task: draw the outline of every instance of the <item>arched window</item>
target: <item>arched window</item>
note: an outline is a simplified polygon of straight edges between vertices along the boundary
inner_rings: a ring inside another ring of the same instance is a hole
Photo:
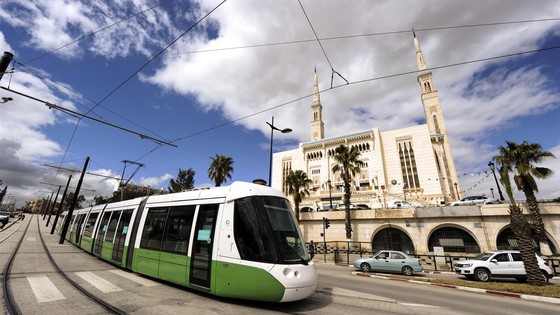
[[[519,250],[517,239],[510,226],[499,233],[496,242],[496,248],[499,250]],[[540,244],[536,235],[535,229],[531,228],[531,234],[533,239],[533,243],[537,248],[537,252],[540,252]],[[547,242],[551,251],[554,255],[558,255],[558,250],[550,240],[547,236]]]
[[[373,252],[381,250],[396,250],[404,252],[411,255],[415,254],[415,250],[413,242],[407,234],[400,230],[395,228],[386,228],[379,231],[374,237],[372,243],[373,248]]]
[[[428,247],[430,252],[435,247],[443,247],[445,252],[466,253],[480,253],[480,247],[474,238],[467,232],[461,229],[453,227],[443,227],[433,232],[429,239]]]

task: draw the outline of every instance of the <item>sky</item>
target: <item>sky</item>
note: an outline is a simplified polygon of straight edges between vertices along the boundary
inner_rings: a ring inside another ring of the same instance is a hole
[[[273,152],[297,148],[300,143],[309,141],[314,68],[318,74],[326,138],[376,128],[387,131],[425,123],[421,100],[412,30],[418,38],[439,95],[463,195],[498,193],[487,164],[506,141],[538,143],[558,157],[539,164],[556,172],[552,178],[538,181],[537,199],[560,198],[560,57],[560,2],[552,0],[510,0],[438,0],[344,1],[324,0],[134,1],[4,0],[0,4],[0,50],[14,53],[14,60],[0,82],[0,96],[14,99],[0,104],[0,190],[8,185],[7,200],[23,205],[26,200],[48,197],[73,174],[72,188],[76,186],[79,173],[59,169],[81,170],[87,157],[91,157],[81,192],[89,201],[95,196],[110,196],[119,184],[115,178],[130,178],[137,165],[122,162],[131,161],[143,164],[130,182],[165,189],[181,168],[195,170],[195,186],[212,186],[207,170],[216,153],[234,158],[232,180],[268,179],[271,121],[279,128],[292,128],[291,134],[274,133]],[[97,119],[83,118],[46,106],[45,102]]]

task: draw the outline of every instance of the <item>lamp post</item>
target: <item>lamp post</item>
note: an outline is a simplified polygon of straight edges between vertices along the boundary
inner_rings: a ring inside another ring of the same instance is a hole
[[[454,183],[455,189],[457,200],[459,200],[460,196],[459,198],[458,185],[456,182]]]
[[[265,122],[271,127],[270,147],[270,153],[269,168],[269,172],[268,185],[270,188],[271,184],[272,165],[273,139],[273,134],[274,130],[280,131],[282,133],[289,133],[293,130],[289,128],[281,129],[280,129],[274,126],[274,116],[272,116],[272,123]]]
[[[329,179],[327,182],[329,190],[329,195],[330,209],[328,210],[332,211],[333,210],[332,207],[332,197],[331,192],[332,188],[331,184],[331,180]]]
[[[493,199],[494,197],[495,199],[494,194],[494,189],[492,188],[490,188],[491,194]]]
[[[502,192],[498,183],[497,178],[495,172],[495,166],[493,162],[491,160],[488,164],[489,167],[492,172],[495,179],[496,184],[498,189],[498,192],[500,197],[500,201],[504,201],[505,200],[502,194]]]

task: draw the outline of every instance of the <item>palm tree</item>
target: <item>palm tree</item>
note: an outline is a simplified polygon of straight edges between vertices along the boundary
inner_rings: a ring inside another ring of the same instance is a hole
[[[341,177],[344,183],[344,194],[345,216],[345,221],[346,237],[350,240],[352,236],[352,230],[350,214],[350,199],[351,193],[350,189],[352,180],[355,175],[361,171],[360,167],[364,164],[359,159],[360,153],[357,147],[353,147],[349,148],[344,145],[340,145],[335,150],[334,160],[338,163],[333,166],[332,170],[334,173],[341,172]]]
[[[553,175],[553,171],[550,169],[534,165],[541,162],[546,158],[552,158],[556,157],[549,151],[542,151],[541,145],[524,141],[520,144],[512,141],[506,141],[507,146],[499,146],[500,156],[496,156],[495,160],[500,163],[509,170],[514,172],[514,181],[518,189],[522,191],[525,195],[527,204],[532,216],[532,219],[540,245],[541,254],[550,255],[552,254],[548,245],[544,227],[535,193],[539,191],[535,178],[540,179],[545,179]]]
[[[185,190],[194,188],[194,184],[195,180],[194,181],[195,172],[190,166],[186,171],[180,168],[176,179],[171,179],[168,186],[168,190],[170,193],[175,192],[180,192]]]
[[[518,204],[515,202],[512,191],[508,167],[503,166],[499,169],[500,177],[500,181],[504,187],[510,201],[509,210],[511,218],[510,221],[511,228],[515,235],[522,258],[527,276],[528,284],[532,285],[541,286],[545,284],[545,282],[536,258],[534,245],[531,233],[531,228],[522,211]]]
[[[231,174],[233,170],[232,164],[234,163],[232,158],[221,155],[216,154],[215,157],[210,157],[212,161],[208,170],[208,174],[209,178],[215,182],[215,186],[217,187],[221,186],[222,183],[226,182],[228,178],[231,179]]]
[[[310,194],[307,187],[312,184],[312,180],[308,178],[306,173],[301,170],[295,170],[297,171],[290,170],[290,171],[286,178],[286,183],[288,186],[288,194],[291,195],[294,201],[296,218],[299,223],[299,216],[300,210],[299,206],[302,199]]]

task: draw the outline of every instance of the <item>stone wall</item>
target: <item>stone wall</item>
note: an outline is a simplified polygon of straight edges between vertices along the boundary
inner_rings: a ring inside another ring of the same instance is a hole
[[[351,210],[352,236],[351,242],[372,242],[374,236],[381,230],[389,227],[398,229],[406,234],[413,242],[417,254],[429,254],[428,243],[430,235],[436,230],[443,227],[454,227],[468,232],[478,243],[481,251],[496,250],[496,243],[498,234],[510,225],[510,217],[507,203],[497,205],[442,207],[411,208],[401,209]],[[300,225],[305,241],[322,242],[323,224],[322,218],[326,216],[331,222],[330,227],[324,235],[327,242],[346,241],[345,221],[345,211],[323,211],[321,212],[308,212],[300,213]],[[558,250],[560,242],[560,203],[539,204],[548,237]],[[529,214],[527,208],[523,206],[525,214]],[[527,216],[529,222],[531,217]]]

